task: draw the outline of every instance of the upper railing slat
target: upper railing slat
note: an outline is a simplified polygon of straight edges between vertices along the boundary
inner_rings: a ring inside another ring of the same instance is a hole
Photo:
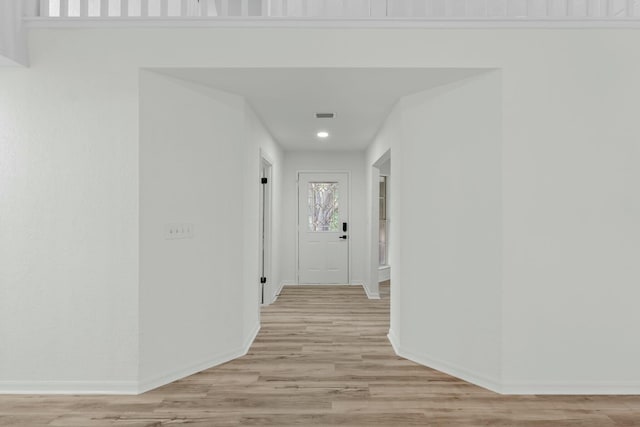
[[[105,0],[101,0],[100,2],[99,0],[99,9],[100,17],[104,17],[105,18],[109,17],[109,2]]]
[[[277,18],[302,18],[397,19],[491,20],[508,19],[536,20],[575,19],[640,19],[640,0],[25,0],[31,1],[38,10],[37,16],[45,18],[141,18],[145,19],[172,18],[190,19],[195,18]]]
[[[50,12],[50,0],[40,0],[39,7],[39,15],[43,17],[48,17],[51,15]]]
[[[141,4],[140,15],[142,17],[148,17],[149,15],[149,0],[141,0]]]
[[[59,0],[59,13],[61,17],[68,17],[69,15],[69,0]]]

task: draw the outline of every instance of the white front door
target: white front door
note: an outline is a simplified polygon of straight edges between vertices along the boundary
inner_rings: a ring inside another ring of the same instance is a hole
[[[349,254],[348,222],[349,192],[348,174],[332,172],[315,172],[313,173],[299,173],[298,180],[299,202],[298,211],[298,280],[300,284],[349,284],[348,264]]]

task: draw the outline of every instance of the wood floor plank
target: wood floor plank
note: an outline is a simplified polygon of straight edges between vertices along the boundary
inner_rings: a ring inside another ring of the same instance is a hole
[[[395,355],[386,337],[389,327],[389,283],[381,286],[381,300],[369,300],[359,286],[306,286],[285,288],[276,303],[262,309],[262,328],[248,354],[244,357],[137,396],[0,396],[0,426],[84,426],[142,427],[184,425],[192,427],[256,425],[263,426],[303,425],[386,426],[564,426],[640,426],[640,396],[501,396],[453,377],[400,358]]]

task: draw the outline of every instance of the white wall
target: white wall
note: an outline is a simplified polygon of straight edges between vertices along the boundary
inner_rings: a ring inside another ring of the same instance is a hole
[[[503,73],[505,86],[503,170],[504,240],[504,392],[586,393],[640,393],[640,342],[638,338],[640,285],[640,131],[637,121],[640,87],[637,78],[640,72],[640,53],[629,51],[627,43],[639,35],[633,32],[618,32],[627,41],[615,40],[604,34],[568,34],[551,49],[544,45],[537,45],[530,53],[546,61],[521,61],[509,72]]]
[[[149,233],[150,241],[159,238],[169,251],[182,246],[187,254],[162,252],[157,257],[177,257],[177,269],[165,272],[159,286],[152,279],[161,276],[153,267],[163,263],[144,264],[152,280],[142,274],[139,290],[138,255],[138,156],[139,91],[150,92],[140,85],[139,66],[130,58],[118,62],[104,56],[87,62],[69,46],[78,41],[74,35],[57,49],[32,47],[37,62],[30,70],[3,69],[0,87],[0,138],[2,150],[2,193],[0,312],[0,390],[7,392],[106,392],[131,393],[216,362],[225,348],[245,348],[257,331],[258,300],[246,290],[257,285],[258,276],[248,277],[248,271],[257,271],[258,233],[245,235],[257,222],[246,224],[249,219],[226,211],[221,212],[233,219],[242,218],[233,236],[242,249],[232,261],[247,261],[241,269],[221,262],[215,272],[237,304],[219,305],[225,294],[216,290],[214,300],[202,300],[200,305],[191,298],[182,305],[189,315],[164,331],[160,331],[172,317],[159,314],[172,295],[171,280],[178,276],[182,287],[189,276],[201,279],[186,295],[208,296],[212,291],[201,284],[215,266],[195,253],[212,242],[196,242],[199,237],[210,237],[211,224],[207,224],[192,191],[205,191],[198,179],[208,175],[206,170],[186,168],[176,159],[195,160],[193,150],[183,150],[153,159],[164,170],[153,178],[159,180],[147,187],[164,193],[171,188],[176,202],[156,212],[155,225],[179,221],[196,223],[196,240],[163,241],[156,228]],[[182,100],[185,114],[179,114],[161,99],[151,103],[157,115],[176,113],[170,120],[147,123],[149,128],[167,131],[157,136],[171,144],[170,136],[189,134],[193,144],[204,144],[203,132],[212,132],[222,125],[238,124],[237,149],[243,154],[238,163],[222,162],[220,152],[214,150],[206,166],[219,173],[218,182],[228,183],[229,172],[243,178],[232,193],[245,212],[258,212],[258,158],[261,149],[274,161],[274,177],[281,176],[281,150],[242,101],[231,116],[237,121],[217,122],[211,118],[225,107],[183,83],[150,89]],[[212,319],[217,323],[205,332],[218,332],[218,342],[197,340],[184,327]],[[188,347],[152,355],[149,350],[162,349],[169,334]],[[237,327],[226,325],[228,319],[219,317],[221,308],[243,313]],[[256,197],[244,192],[253,173]],[[166,175],[167,170],[178,172],[177,165],[192,175]],[[277,204],[282,191],[274,183],[274,199]],[[138,337],[138,322],[147,328]],[[257,164],[245,172],[244,162]],[[245,251],[256,252],[252,259],[245,256]],[[233,149],[225,139],[221,148]]]
[[[350,254],[350,279],[352,284],[364,284],[366,277],[366,226],[364,158],[364,152],[340,152],[286,151],[284,157],[283,195],[282,218],[282,279],[284,283],[297,284],[296,251],[298,203],[297,175],[299,171],[350,171],[350,222],[349,226]]]
[[[28,65],[28,56],[26,34],[22,21],[22,17],[24,12],[32,13],[32,5],[27,4],[26,0],[3,0],[0,4],[0,67],[5,66]]]
[[[499,74],[495,72],[403,98],[397,108],[401,117],[402,139],[391,142],[394,170],[401,170],[401,174],[393,178],[392,191],[399,200],[394,205],[395,223],[401,223],[401,231],[391,230],[391,239],[400,247],[401,255],[392,254],[391,281],[400,291],[393,294],[399,314],[390,334],[400,354],[417,361],[494,388],[500,384],[501,368],[502,301],[501,296],[501,99]],[[401,280],[395,277],[395,271],[401,271]]]
[[[89,65],[84,58],[52,47],[53,35],[32,44],[32,52],[36,60],[31,69],[3,68],[0,72],[0,391],[64,391],[133,392],[137,390],[138,352],[138,70],[120,66],[105,71],[105,63],[97,58]]]
[[[558,32],[554,35],[523,37],[535,47],[524,53],[504,41],[509,53],[502,55],[483,45],[483,58],[493,58],[486,64],[500,64],[502,71],[502,192],[502,268],[500,369],[496,373],[495,364],[473,367],[460,362],[459,355],[451,354],[440,359],[431,355],[444,347],[428,347],[428,340],[420,337],[422,349],[413,353],[413,358],[506,393],[638,393],[640,373],[632,361],[640,354],[638,341],[628,339],[639,320],[637,311],[631,307],[640,292],[632,283],[639,283],[640,271],[635,260],[640,252],[640,236],[637,222],[631,219],[639,212],[638,171],[630,164],[637,164],[639,129],[633,125],[631,101],[640,91],[632,76],[640,65],[637,57],[630,57],[624,47],[601,34],[582,32],[578,34]],[[393,270],[391,328],[402,348],[402,324],[412,325],[427,320],[429,314],[415,314],[402,321],[406,308],[401,301],[412,301],[418,294],[403,287],[407,280],[404,267]],[[387,148],[392,147],[392,159],[401,156],[406,144],[396,146],[386,133],[395,132],[395,139],[405,140],[409,133],[396,108],[368,153],[369,165]],[[400,216],[395,215],[392,239],[396,245],[391,259],[406,260],[407,245],[398,229],[418,222],[403,217],[407,210],[400,208]],[[403,189],[393,185],[412,168],[402,164],[393,170],[392,194],[397,195]],[[580,43],[598,47],[597,52],[583,53]],[[459,119],[448,122],[454,130],[464,122]],[[392,212],[398,211],[397,198],[392,203]],[[571,45],[571,56],[561,49]],[[494,353],[484,360],[496,360]]]
[[[248,201],[244,200],[245,172],[245,106],[242,98],[143,70],[140,83],[140,370],[141,388],[147,389],[229,360],[244,353],[245,323],[257,329],[257,298],[250,303],[244,299],[243,275],[245,267],[257,263],[257,258],[245,259],[245,242],[241,235],[246,223],[242,214]],[[171,223],[185,223],[194,225],[194,238],[166,240],[165,228]],[[237,308],[246,306],[246,314]]]
[[[259,329],[259,227],[260,155],[268,157],[272,164],[273,175],[272,186],[275,216],[279,214],[280,196],[281,150],[243,98],[144,70],[141,75],[140,210],[140,388],[148,389],[245,354]],[[194,239],[166,240],[165,227],[173,223],[194,224]],[[280,272],[275,267],[272,274],[276,277]],[[276,252],[273,264],[279,259]],[[273,231],[280,231],[277,223]]]
[[[0,68],[0,388],[123,389],[137,379],[138,236],[138,89],[140,67],[428,67],[497,68],[502,69],[503,139],[503,380],[506,391],[640,392],[640,344],[636,338],[640,314],[633,304],[640,299],[640,232],[637,219],[640,208],[639,129],[635,119],[640,90],[639,32],[632,30],[521,30],[248,29],[38,29],[30,32],[31,69]],[[394,166],[392,192],[397,196],[396,177],[403,172]],[[402,226],[392,205],[395,231]],[[396,267],[397,281],[405,281]]]

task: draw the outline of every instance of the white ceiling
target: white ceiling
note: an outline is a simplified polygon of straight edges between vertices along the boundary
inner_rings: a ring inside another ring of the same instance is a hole
[[[184,68],[180,69],[161,69],[157,71],[189,81],[240,95],[246,98],[272,134],[285,150],[362,150],[369,144],[396,102],[401,97],[478,74],[485,70],[473,69],[360,68],[227,68],[205,69]],[[336,119],[315,119],[315,112],[336,112]],[[330,132],[330,137],[320,141],[315,135],[320,129]]]

